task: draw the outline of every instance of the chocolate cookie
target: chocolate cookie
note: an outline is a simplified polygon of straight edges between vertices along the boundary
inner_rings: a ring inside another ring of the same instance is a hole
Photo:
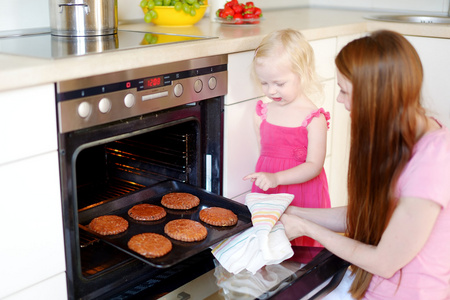
[[[170,237],[174,239],[182,241],[187,242],[201,241],[207,237],[207,229],[203,225],[198,222],[188,219],[178,219],[170,221],[166,224],[164,228],[164,232]]]
[[[114,215],[103,215],[105,216],[100,216],[93,219],[88,226],[91,230],[99,234],[104,235],[113,235],[121,233],[128,229],[128,221],[121,217]]]
[[[208,224],[216,226],[231,226],[236,224],[238,220],[237,215],[232,212],[231,210],[223,208],[217,207],[206,208],[201,210],[199,214],[200,220]]]
[[[169,239],[159,234],[153,233],[142,233],[134,236],[130,239],[128,243],[128,247],[132,250],[148,258],[154,258],[164,256],[172,250],[172,244]]]
[[[192,194],[188,193],[182,193],[176,192],[178,193],[171,193],[167,194],[162,197],[161,204],[166,207],[172,209],[181,210],[185,210],[190,209],[199,205],[200,203],[200,199],[196,196]]]
[[[150,204],[137,204],[128,210],[128,215],[132,218],[136,220],[143,221],[153,221],[161,219],[166,216],[166,211],[161,207],[156,205]]]

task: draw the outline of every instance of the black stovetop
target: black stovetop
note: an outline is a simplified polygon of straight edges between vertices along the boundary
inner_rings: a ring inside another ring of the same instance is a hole
[[[0,36],[0,53],[4,53],[18,55],[51,59],[55,59],[99,53],[145,47],[162,45],[214,38],[215,37],[195,36],[157,33],[153,32],[149,32],[118,30],[117,34],[99,36],[79,37],[68,37],[51,35],[50,30],[44,28],[26,32],[10,32]]]

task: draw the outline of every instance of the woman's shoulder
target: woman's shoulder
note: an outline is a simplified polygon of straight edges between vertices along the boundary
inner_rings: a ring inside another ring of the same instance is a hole
[[[431,131],[421,137],[414,147],[413,154],[411,158],[403,170],[399,181],[400,193],[421,198],[431,199],[439,203],[444,206],[450,201],[450,185],[448,185],[448,179],[450,176],[450,131],[443,126],[439,129]]]
[[[415,148],[415,152],[420,152],[426,154],[430,152],[442,152],[450,154],[450,130],[446,127],[440,123],[438,123],[440,127],[434,128],[421,137],[416,144]]]

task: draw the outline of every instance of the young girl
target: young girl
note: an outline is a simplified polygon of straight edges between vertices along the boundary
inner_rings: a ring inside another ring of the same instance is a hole
[[[427,116],[425,110],[420,104],[423,70],[418,54],[410,43],[400,34],[389,31],[379,31],[348,44],[341,50],[336,59],[338,84],[342,88],[337,100],[351,112],[351,139],[348,184],[348,207],[338,207],[330,209],[309,209],[289,207],[281,218],[289,238],[305,235],[316,239],[331,252],[351,263],[353,276],[344,277],[343,283],[351,282],[350,295],[329,295],[331,299],[428,299],[439,300],[450,299],[450,184],[450,132],[437,120]],[[339,293],[340,288],[346,286],[342,284],[332,293]],[[335,232],[346,232],[345,236]]]
[[[256,167],[256,172],[245,176],[244,180],[250,179],[253,183],[252,192],[272,194],[277,193],[287,193],[296,195],[291,205],[311,208],[330,207],[327,178],[323,168],[326,152],[326,139],[328,126],[329,114],[314,104],[308,96],[322,91],[315,72],[314,55],[312,48],[300,32],[289,29],[274,32],[265,37],[255,52],[253,63],[254,72],[261,84],[264,94],[272,101],[268,103],[258,102],[255,117],[255,126],[260,147],[260,155]],[[292,242],[293,246],[320,246],[320,244],[307,237],[302,237]]]

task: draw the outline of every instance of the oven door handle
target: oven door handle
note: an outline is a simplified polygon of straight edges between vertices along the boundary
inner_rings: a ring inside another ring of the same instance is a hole
[[[205,180],[205,189],[206,191],[211,192],[212,190],[212,155],[210,154],[206,154],[205,161],[206,161]]]
[[[341,282],[347,270],[347,268],[342,268],[339,272],[335,274],[329,282],[319,291],[316,294],[309,298],[309,300],[321,299],[335,289]]]

